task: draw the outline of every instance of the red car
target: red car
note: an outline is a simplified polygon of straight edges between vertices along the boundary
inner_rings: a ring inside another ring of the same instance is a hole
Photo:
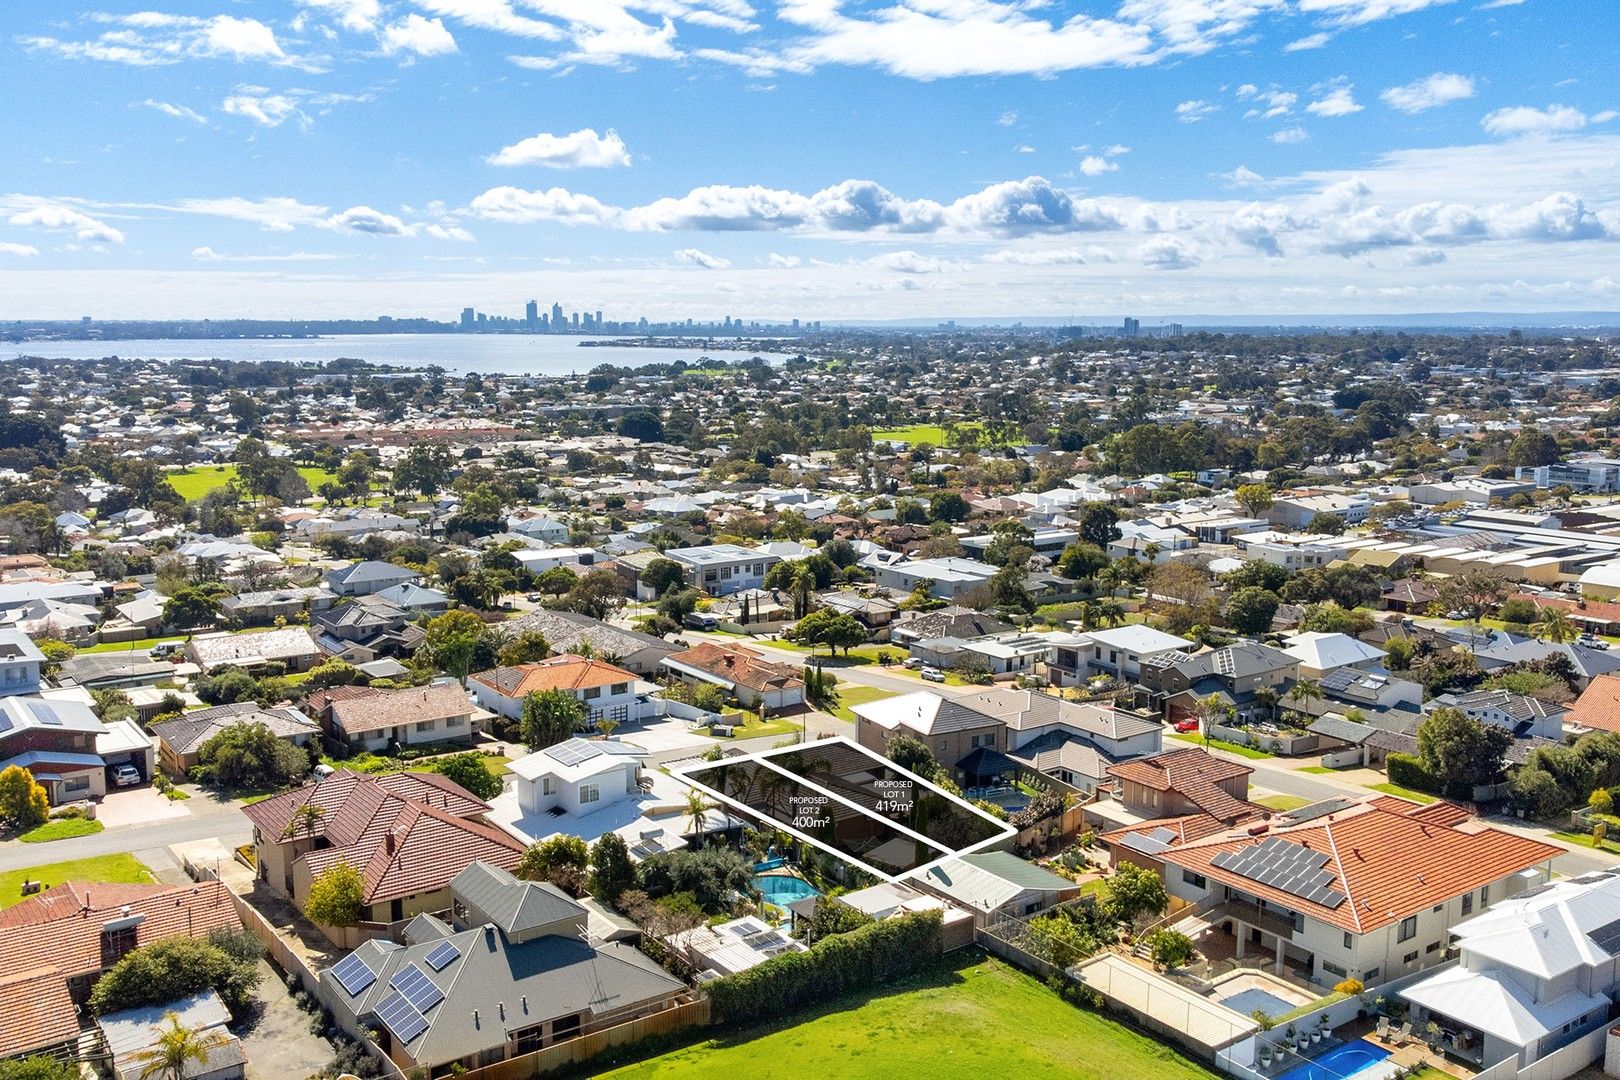
[[[1174,730],[1179,733],[1195,732],[1199,730],[1199,722],[1194,719],[1188,719],[1174,723]]]

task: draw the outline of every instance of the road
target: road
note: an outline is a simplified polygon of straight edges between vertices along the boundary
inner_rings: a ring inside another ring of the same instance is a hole
[[[152,859],[142,859],[149,864],[170,861],[166,849],[171,845],[216,838],[231,847],[251,841],[252,826],[237,804],[214,803],[204,797],[191,816],[173,819],[153,824],[111,828],[95,834],[39,844],[28,844],[12,841],[0,845],[0,872],[59,862],[126,852],[139,856],[152,852]]]
[[[903,674],[871,664],[854,664],[845,666],[842,660],[831,660],[822,653],[823,668],[843,682],[873,687],[899,694],[925,689],[944,694],[982,692],[986,687],[970,685],[957,686],[925,682],[916,676]],[[705,641],[724,646],[741,644],[760,653],[770,661],[801,667],[814,663],[814,657],[807,653],[775,647],[765,640],[691,631],[684,631],[682,637],[690,641]],[[903,649],[894,647],[896,655],[903,655]]]

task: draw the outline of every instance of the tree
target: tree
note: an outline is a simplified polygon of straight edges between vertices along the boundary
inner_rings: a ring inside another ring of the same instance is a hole
[[[537,630],[525,630],[503,642],[497,652],[498,662],[503,666],[517,666],[536,662],[546,659],[551,653],[551,647],[544,634]]]
[[[959,493],[946,491],[932,498],[928,510],[930,520],[938,522],[958,522],[966,519],[969,513],[969,506]]]
[[[568,566],[554,566],[542,572],[536,579],[536,588],[542,593],[555,597],[565,595],[579,583],[579,575]]]
[[[165,1014],[164,1024],[157,1030],[155,1042],[131,1055],[131,1060],[138,1070],[138,1080],[183,1080],[188,1064],[206,1065],[212,1051],[229,1045],[232,1036],[219,1030],[195,1031],[183,1025],[179,1012],[170,1011]]]
[[[571,610],[598,620],[606,620],[626,599],[623,581],[613,570],[597,569],[589,572],[570,590],[564,599],[564,605]]]
[[[561,689],[551,689],[530,694],[524,699],[520,723],[523,741],[532,750],[536,751],[569,739],[588,722],[589,708],[571,693]]]
[[[589,848],[582,839],[564,834],[558,834],[528,846],[515,869],[515,876],[526,880],[547,881],[574,895],[579,895],[584,888],[589,860]]]
[[[122,690],[110,689],[108,690],[91,690],[93,709],[99,719],[108,724],[136,718],[138,714],[130,698]]]
[[[278,789],[303,778],[311,768],[310,756],[306,751],[278,737],[262,722],[233,725],[220,730],[203,744],[198,753],[198,771],[203,781],[224,789]]]
[[[1024,567],[1016,562],[1009,562],[991,577],[989,584],[990,593],[996,604],[1011,611],[1028,612],[1034,608],[1034,600],[1027,586],[1027,573]]]
[[[474,614],[460,610],[447,612],[432,619],[425,625],[423,645],[430,662],[459,680],[464,687],[479,645],[486,635],[485,624]]]
[[[1503,602],[1498,609],[1498,616],[1504,623],[1526,625],[1537,621],[1539,617],[1537,605],[1531,600],[1525,597],[1513,597]]]
[[[1308,605],[1301,616],[1300,629],[1305,632],[1336,633],[1356,635],[1372,627],[1372,616],[1361,610],[1348,611],[1335,601],[1328,600],[1319,603]]]
[[[1564,644],[1574,640],[1578,632],[1568,615],[1562,608],[1549,606],[1541,610],[1535,621],[1537,638],[1557,644]]]
[[[1285,568],[1259,560],[1248,560],[1243,566],[1224,575],[1221,580],[1228,588],[1235,589],[1250,587],[1256,587],[1280,593],[1289,581],[1291,575]]]
[[[282,839],[294,838],[301,834],[307,839],[312,838],[324,818],[326,811],[324,807],[313,803],[306,803],[295,810],[284,829]]]
[[[1272,490],[1265,484],[1242,484],[1234,491],[1235,499],[1251,517],[1258,517],[1273,506],[1274,497]]]
[[[1521,431],[1508,446],[1507,464],[1518,467],[1536,467],[1556,464],[1560,459],[1561,455],[1557,441],[1553,436],[1534,427],[1528,427]]]
[[[37,783],[29,769],[14,765],[0,771],[0,814],[18,828],[27,829],[46,822],[49,814],[49,799],[45,788]]]
[[[1504,757],[1513,741],[1511,733],[1497,725],[1484,723],[1453,708],[1442,707],[1433,710],[1417,727],[1418,756],[1425,770],[1446,785],[1446,792],[1469,798],[1474,787],[1494,783],[1501,775]]]
[[[1187,935],[1170,929],[1159,929],[1149,936],[1149,946],[1151,959],[1155,966],[1161,970],[1168,971],[1191,962],[1194,956],[1193,943]]]
[[[212,624],[217,618],[220,608],[217,587],[192,586],[181,589],[164,602],[162,618],[167,626],[186,629]]]
[[[872,922],[874,918],[834,898],[823,896],[817,898],[810,918],[802,924],[801,940],[808,945],[837,934],[848,933]]]
[[[234,1013],[245,1008],[259,982],[258,955],[251,956],[229,936],[216,934],[205,940],[186,936],[165,937],[126,954],[103,974],[92,989],[88,1003],[93,1014],[100,1016],[148,1005],[166,1004],[212,988]]]
[[[334,657],[311,668],[305,681],[305,685],[313,689],[325,689],[337,686],[365,685],[370,679],[356,667],[341,659]]]
[[[244,669],[233,666],[225,666],[215,670],[213,674],[198,679],[193,685],[194,691],[199,699],[210,705],[221,705],[256,700],[260,692],[259,681]]]
[[[1476,622],[1489,609],[1493,608],[1507,593],[1508,585],[1504,580],[1487,571],[1474,570],[1450,576],[1437,586],[1440,605],[1448,610],[1457,610],[1469,612],[1469,618]]]
[[[687,792],[686,803],[686,816],[692,834],[698,834],[702,832],[706,815],[714,807],[701,790],[693,788]]]
[[[499,778],[491,774],[485,766],[482,753],[469,752],[436,761],[435,768],[439,773],[481,799],[488,800],[500,794],[503,786]]]
[[[1289,690],[1285,696],[1289,699],[1297,702],[1304,708],[1308,708],[1310,703],[1322,700],[1324,695],[1321,686],[1317,681],[1307,678],[1299,678]]]
[[[1119,864],[1113,876],[1108,879],[1107,895],[1112,911],[1119,921],[1129,923],[1143,916],[1163,914],[1168,905],[1168,895],[1159,874],[1127,862]]]
[[[43,1054],[27,1057],[0,1061],[0,1080],[82,1080],[77,1062],[67,1062]]]
[[[660,557],[650,560],[639,576],[640,583],[652,591],[655,597],[664,595],[672,589],[680,588],[685,582],[685,573],[683,567],[672,559]]]
[[[1080,516],[1078,528],[1081,539],[1106,552],[1110,543],[1121,538],[1123,534],[1117,525],[1118,517],[1117,511],[1108,503],[1090,502],[1085,507]]]
[[[305,916],[318,925],[338,928],[355,926],[365,914],[364,893],[364,882],[359,871],[345,860],[337,862],[320,873],[312,882],[303,909]]]
[[[836,613],[829,609],[824,608],[810,613],[787,630],[784,636],[790,641],[809,648],[826,647],[831,655],[841,648],[848,655],[848,650],[867,642],[869,634],[867,628],[853,616],[846,613]]]
[[[433,496],[443,487],[448,478],[451,465],[451,457],[448,448],[443,443],[421,443],[411,447],[395,467],[393,473],[393,485],[401,489],[417,491],[424,496]]]
[[[1314,515],[1306,526],[1305,533],[1313,535],[1331,535],[1336,536],[1345,532],[1347,524],[1343,516],[1333,513],[1319,513]]]
[[[884,746],[884,754],[899,767],[929,780],[945,774],[945,770],[928,746],[915,736],[903,734],[897,734],[889,737]]]
[[[1099,571],[1110,563],[1104,549],[1082,539],[1068,545],[1060,555],[1054,567],[1057,573],[1064,577],[1074,579],[1085,579],[1094,577]]]
[[[1264,588],[1249,586],[1235,591],[1228,598],[1225,608],[1224,617],[1227,625],[1240,634],[1256,636],[1266,633],[1271,627],[1273,619],[1280,604],[1280,599],[1276,593]]]
[[[588,886],[592,897],[611,906],[616,906],[621,896],[637,884],[636,868],[631,862],[626,842],[617,833],[607,832],[598,839],[591,850],[591,866]]]

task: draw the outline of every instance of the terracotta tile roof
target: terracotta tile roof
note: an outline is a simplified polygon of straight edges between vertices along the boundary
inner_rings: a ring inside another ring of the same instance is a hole
[[[1561,848],[1491,827],[1439,805],[1425,806],[1381,795],[1334,814],[1296,826],[1270,829],[1264,837],[1234,830],[1167,850],[1162,857],[1166,863],[1182,867],[1249,894],[1357,934],[1370,932],[1522,870],[1543,864],[1561,853]],[[1316,903],[1214,864],[1215,856],[1257,845],[1267,840],[1284,840],[1328,857],[1324,868],[1345,900],[1332,907]]]
[[[470,716],[475,709],[465,690],[455,682],[444,684],[396,689],[365,689],[366,693],[346,696],[330,703],[333,723],[349,735],[368,733],[391,727]]]
[[[1549,608],[1560,608],[1574,618],[1583,618],[1601,622],[1620,623],[1620,603],[1594,600],[1586,600],[1576,601],[1525,593],[1519,593],[1513,598],[1529,600],[1540,609]]]
[[[311,852],[302,857],[313,877],[339,862],[347,862],[359,870],[365,885],[364,902],[371,905],[442,890],[472,862],[484,862],[509,870],[515,869],[525,846],[498,828],[455,816],[440,809],[390,796],[395,814],[374,816],[369,824],[376,825],[387,815],[388,823],[382,828],[369,828],[351,844]]]
[[[473,675],[472,679],[507,697],[518,698],[534,693],[557,689],[573,691],[635,681],[636,675],[600,660],[567,654],[535,663],[493,669]]]
[[[232,899],[222,882],[212,881],[186,885],[63,883],[0,914],[0,1057],[51,1044],[77,1030],[78,1024],[70,999],[64,1009],[58,1003],[68,998],[67,979],[100,973],[103,969],[102,932],[106,922],[128,916],[141,917],[135,927],[137,947],[175,936],[205,937],[216,929],[240,929],[241,923]],[[16,979],[28,978],[26,993],[16,986]],[[40,1013],[40,1020],[22,1019]]]
[[[1595,677],[1574,704],[1571,711],[1563,718],[1567,723],[1590,729],[1612,732],[1620,732],[1620,675],[1605,674]]]
[[[1101,833],[1098,838],[1106,844],[1118,844],[1131,834],[1145,834],[1165,830],[1174,835],[1164,842],[1171,846],[1177,846],[1227,831],[1232,825],[1208,814],[1200,813],[1186,816],[1151,819],[1138,822]],[[1255,807],[1260,814],[1266,813],[1262,808]]]
[[[1179,793],[1212,817],[1233,823],[1265,812],[1261,808],[1231,794],[1219,786],[1223,782],[1249,776],[1255,770],[1237,763],[1217,758],[1198,747],[1190,747],[1118,764],[1108,768],[1109,775],[1145,786],[1156,791]]]
[[[800,668],[767,661],[760,653],[742,646],[721,646],[706,642],[684,652],[677,653],[665,658],[666,662],[684,665],[759,692],[789,688],[802,684]]]
[[[384,829],[398,810],[388,797],[433,805],[459,817],[478,817],[490,810],[488,805],[440,774],[408,772],[371,775],[342,770],[314,784],[244,807],[244,812],[267,842],[280,842],[298,810],[306,804],[318,805],[325,811],[311,833],[337,845],[357,842],[380,812],[386,811],[386,820],[376,826]]]

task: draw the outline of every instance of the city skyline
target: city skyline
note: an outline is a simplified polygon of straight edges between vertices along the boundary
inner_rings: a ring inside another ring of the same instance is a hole
[[[1617,15],[1573,0],[1127,0],[1093,3],[627,0],[308,0],[148,6],[130,2],[0,12],[9,82],[0,131],[19,151],[0,167],[0,317],[339,317],[362,311],[455,320],[466,297],[590,296],[603,309],[636,309],[654,321],[729,310],[757,320],[1047,317],[1130,311],[1145,319],[1211,311],[1243,314],[1610,311],[1620,307],[1620,96],[1593,41]]]

